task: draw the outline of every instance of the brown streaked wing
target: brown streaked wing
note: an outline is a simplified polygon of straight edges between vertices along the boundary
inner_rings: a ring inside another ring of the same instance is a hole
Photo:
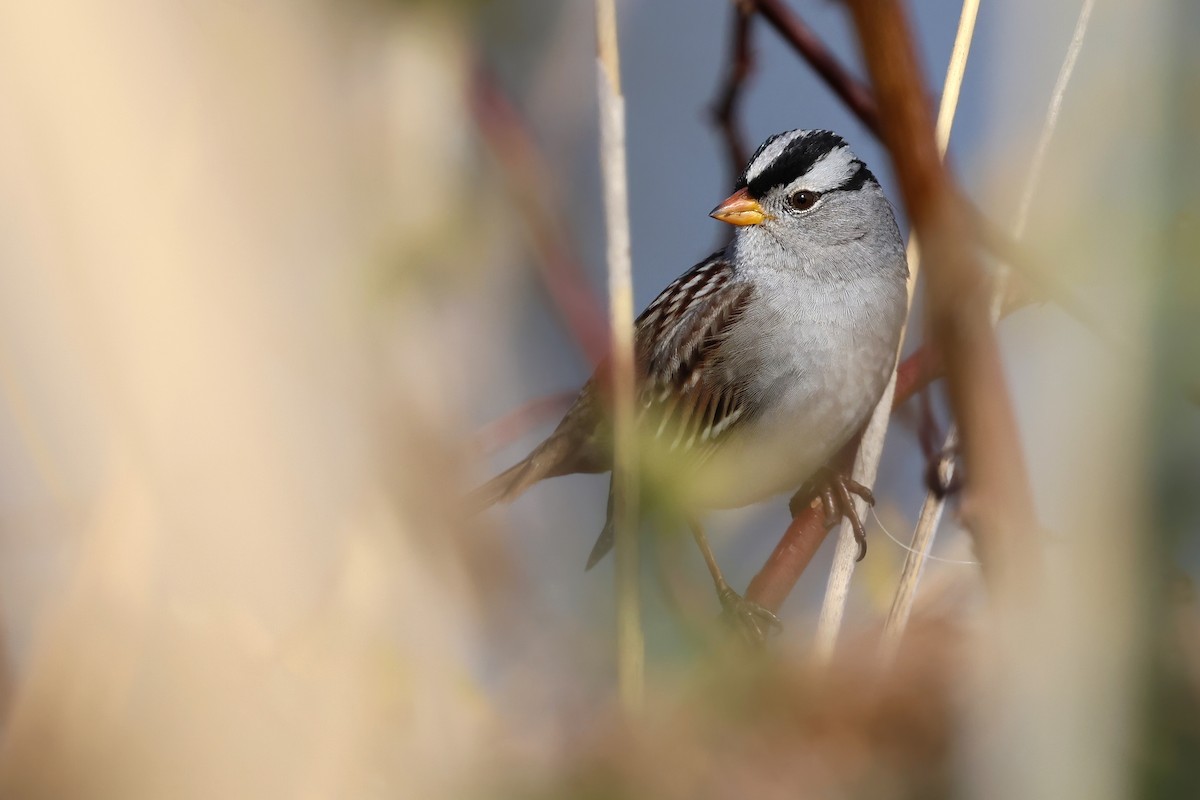
[[[751,300],[752,287],[734,280],[732,267],[719,252],[697,265],[667,287],[637,320],[636,335],[637,360],[642,382],[642,424],[670,451],[689,454],[690,459],[703,460],[709,457],[728,432],[747,417],[743,387],[729,380],[730,371],[721,368],[721,346]]]

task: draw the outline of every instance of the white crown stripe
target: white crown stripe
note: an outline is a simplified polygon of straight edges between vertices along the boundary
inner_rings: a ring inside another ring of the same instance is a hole
[[[769,166],[779,158],[792,142],[808,134],[806,130],[796,130],[778,136],[765,146],[747,167],[744,178],[746,183],[752,182]]]
[[[848,146],[843,145],[830,151],[820,159],[802,176],[790,185],[788,189],[804,188],[820,192],[829,191],[845,184],[857,170],[856,158]]]

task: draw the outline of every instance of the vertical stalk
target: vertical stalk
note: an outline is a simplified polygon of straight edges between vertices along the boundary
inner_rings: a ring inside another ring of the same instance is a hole
[[[641,705],[644,688],[644,641],[640,618],[637,513],[636,441],[634,428],[633,309],[625,143],[624,102],[621,88],[615,0],[596,0],[600,141],[607,237],[607,262],[612,344],[611,367],[611,395],[614,438],[613,478],[612,482],[617,626],[617,668],[620,697],[625,711],[635,713]]]

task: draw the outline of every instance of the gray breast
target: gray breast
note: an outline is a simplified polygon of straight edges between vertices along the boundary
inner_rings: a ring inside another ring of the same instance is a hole
[[[713,468],[721,470],[722,498],[713,497],[712,506],[737,506],[795,488],[834,455],[859,430],[878,401],[894,365],[899,334],[907,305],[903,275],[893,271],[850,281],[815,281],[798,272],[754,276],[757,297],[737,331],[727,342],[728,355],[721,360],[742,370],[748,398],[753,398],[754,412]]]

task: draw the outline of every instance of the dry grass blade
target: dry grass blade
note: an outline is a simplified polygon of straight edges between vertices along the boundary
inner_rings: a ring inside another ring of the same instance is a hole
[[[943,495],[930,491],[923,502],[914,533],[885,624],[881,645],[884,664],[890,666],[893,662],[909,620],[921,576],[940,521],[944,512],[946,499]],[[946,486],[953,478],[956,463],[950,455],[942,455],[937,466],[937,478]],[[957,432],[952,428],[947,437],[945,453],[957,443]]]
[[[619,53],[614,0],[597,0],[598,80],[601,154],[606,220],[612,354],[611,366],[614,449],[612,486],[617,612],[618,681],[623,706],[627,712],[634,712],[641,706],[644,689],[644,641],[641,626],[637,540],[637,479],[635,468],[633,330],[634,325],[624,129],[624,102],[620,82]]]
[[[850,581],[858,554],[858,547],[849,521],[843,521],[817,629],[816,652],[819,659],[826,662],[832,657],[848,598]],[[952,53],[944,84],[937,126],[937,142],[940,156],[944,157],[952,128],[978,12],[979,0],[964,0]],[[874,485],[892,410],[898,373],[894,370],[890,383],[869,421],[860,446],[855,465],[855,479],[866,485]],[[908,301],[911,308],[920,263],[916,240],[910,236],[908,252],[909,270]],[[860,518],[867,513],[866,503],[860,499],[856,501]]]
[[[1084,0],[1076,24],[1069,46],[1054,87],[1041,133],[1035,151],[1021,199],[1013,229],[1013,239],[1018,242],[1024,235],[1033,201],[1040,181],[1050,143],[1055,132],[1065,93],[1083,45],[1095,0]]]

